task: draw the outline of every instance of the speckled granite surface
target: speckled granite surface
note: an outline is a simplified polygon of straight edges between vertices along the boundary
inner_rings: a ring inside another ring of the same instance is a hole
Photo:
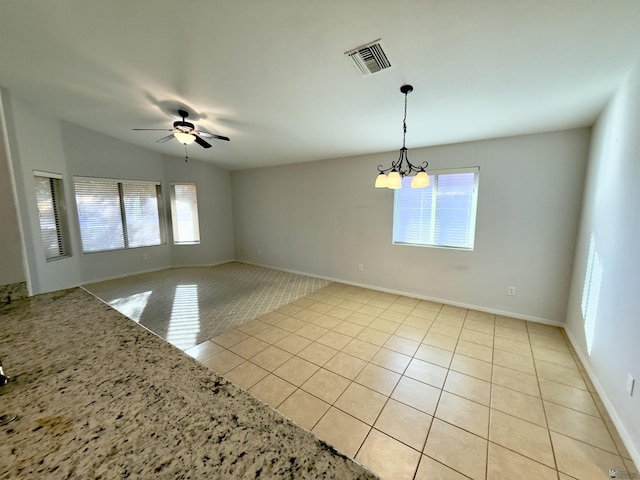
[[[80,289],[73,289],[20,300],[0,308],[0,350],[6,374],[13,380],[0,389],[0,414],[12,412],[19,416],[16,420],[0,428],[0,479],[113,479],[132,478],[205,479],[265,478],[338,479],[375,479],[374,475],[335,451],[248,394],[209,371],[175,348]]]
[[[0,285],[0,306],[5,305],[17,300],[27,297],[27,285],[25,281],[16,283]]]

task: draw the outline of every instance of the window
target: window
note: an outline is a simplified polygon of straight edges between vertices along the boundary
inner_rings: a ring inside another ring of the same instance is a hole
[[[162,213],[161,188],[159,183],[151,182],[85,178],[74,177],[75,191],[83,250],[86,253],[127,248],[164,244],[164,223]]]
[[[70,256],[71,252],[68,230],[68,225],[62,186],[62,177],[58,175],[39,172],[34,172],[36,198],[42,239],[46,260],[49,261]]]
[[[200,242],[196,185],[192,183],[175,183],[171,185],[171,208],[173,232],[174,244],[199,244]]]
[[[581,306],[584,323],[585,336],[588,352],[590,356],[592,348],[598,311],[598,306],[603,270],[603,266],[596,247],[595,236],[593,232],[591,234],[584,281]]]
[[[394,244],[447,247],[472,250],[474,245],[479,167],[434,172],[430,172],[430,187],[418,189],[410,189],[411,177],[403,177],[403,187],[394,191],[393,240]]]

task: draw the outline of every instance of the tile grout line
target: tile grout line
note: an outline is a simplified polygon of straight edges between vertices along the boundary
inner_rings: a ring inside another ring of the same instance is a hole
[[[325,401],[321,399],[312,394],[313,393],[307,392],[301,387],[303,386],[296,386],[296,391],[300,389],[304,390],[303,391],[312,395],[320,400]],[[349,379],[348,380],[352,383],[357,383],[354,378],[353,380]],[[412,360],[414,358],[416,358],[415,355],[416,352],[413,352],[415,353],[411,356]],[[385,406],[386,404],[391,397],[389,396],[387,396],[387,401],[385,402]],[[451,361],[450,360],[448,370],[450,370],[451,365]],[[404,372],[406,372],[406,368],[408,367],[405,367],[403,374],[400,376],[404,376]],[[346,414],[351,416],[352,415],[347,412],[342,411]],[[371,430],[375,428],[374,426],[369,426]],[[334,406],[335,402],[334,403],[329,405],[330,407],[333,406]],[[286,399],[280,403],[280,405],[286,401]],[[397,440],[404,444],[405,443],[400,440],[396,439]],[[323,368],[323,366],[319,366],[318,370],[321,368]],[[425,337],[427,333],[428,335],[429,329],[425,334]],[[382,347],[375,345],[379,348],[385,348],[383,347]],[[455,348],[453,352],[453,355],[455,355]],[[536,460],[533,460],[537,462],[535,463],[541,463]],[[404,445],[406,445],[411,448],[413,448],[412,447],[406,444]],[[354,338],[355,340],[355,337],[352,337],[352,342]],[[293,356],[297,356],[297,354],[293,354]],[[457,426],[458,425],[452,424],[453,426]],[[385,369],[387,368],[385,367],[380,367]],[[361,385],[366,387],[365,385],[359,384]],[[294,393],[296,392],[294,391],[290,396]],[[311,323],[313,322],[309,322],[307,323]],[[396,327],[396,331],[398,327]],[[291,333],[288,335],[292,335]],[[396,353],[400,353],[402,352],[398,352]],[[472,358],[474,357],[470,357],[468,358]],[[474,432],[470,432],[468,433],[472,433]],[[426,442],[425,440],[425,444],[426,446]],[[286,382],[286,379],[282,379],[285,380]],[[436,318],[437,320],[437,315]],[[366,362],[369,363],[371,362]],[[345,378],[347,377],[342,377]],[[412,377],[407,377],[410,378]],[[523,392],[518,392],[521,393]],[[334,407],[337,408],[339,407]],[[379,418],[379,413],[378,416]],[[436,417],[431,417],[434,418]],[[375,420],[374,423],[375,425]],[[445,422],[448,423],[450,422]],[[390,437],[393,438],[395,437]],[[366,437],[365,440],[366,442]],[[360,449],[362,446],[361,444],[361,446]],[[424,445],[423,448],[424,450]],[[399,325],[401,325],[400,323]],[[295,334],[294,332],[293,334]],[[329,369],[328,371],[330,371]],[[334,371],[333,373],[335,373]],[[369,388],[368,386],[367,388]],[[287,398],[289,398],[288,396]],[[459,426],[458,428],[460,428]],[[386,435],[388,435],[387,433]],[[544,465],[543,463],[542,465]],[[417,349],[416,350],[417,352]],[[453,359],[453,356],[452,357]],[[326,412],[325,413],[326,415]],[[324,417],[324,414],[323,415]],[[317,425],[317,422],[316,423]],[[315,427],[315,424],[314,425]],[[364,441],[363,442],[364,444]]]
[[[493,409],[494,381],[493,383],[495,353],[495,317],[494,315],[493,324],[492,346],[491,359],[490,389],[489,400],[489,416],[487,426],[487,442],[486,453],[485,476],[485,480],[489,475],[490,451],[490,446],[491,442],[490,440],[491,422],[492,422],[494,407]]]
[[[442,397],[442,393],[448,377],[455,352],[455,345],[451,357],[448,363],[447,370],[442,384],[442,388],[439,389],[440,393],[434,409],[429,427],[422,446],[420,459],[414,473],[414,480],[424,456],[428,456],[425,452],[426,446],[433,427],[434,420],[436,419],[436,414],[440,401]],[[427,331],[424,336],[423,340],[429,332],[434,323],[438,316],[442,311],[443,306],[441,306]],[[448,468],[452,468],[447,465],[443,464]],[[437,458],[433,460],[438,461]],[[457,339],[456,341],[456,347],[457,345]]]
[[[393,332],[383,332],[389,337],[381,345],[373,344],[368,341],[359,339],[361,341],[376,347],[376,352],[368,360],[344,351],[347,345],[351,344],[357,337],[357,335],[345,334],[350,340],[334,353],[331,358],[325,361],[323,365],[318,365],[316,362],[310,361],[316,367],[312,376],[322,369],[335,374],[343,376],[325,368],[324,365],[339,353],[343,353],[346,355],[350,355],[364,362],[364,366],[360,369],[359,373],[355,375],[353,379],[345,377],[349,382],[346,388],[355,383],[365,388],[371,388],[356,381],[356,379],[367,365],[373,365],[388,371],[399,374],[398,380],[389,394],[382,394],[386,397],[384,403],[373,421],[373,425],[369,425],[364,422],[368,428],[367,434],[357,449],[356,456],[362,448],[364,444],[371,434],[375,424],[379,419],[382,412],[389,403],[391,397],[396,390],[400,381],[404,378],[409,378],[427,385],[431,385],[430,383],[407,376],[406,373],[412,362],[417,359],[416,355],[422,345],[437,349],[443,348],[423,342],[429,333],[434,331],[432,329],[436,323],[440,314],[444,313],[445,306],[440,304],[434,316],[430,318],[424,318],[425,323],[429,321],[428,326],[420,341],[417,341],[418,346],[413,351],[412,355],[407,355],[404,351],[401,342],[391,346],[386,345],[389,340],[394,337],[415,341],[411,338],[407,338],[397,333],[401,326],[403,326],[409,317],[417,310],[417,306],[413,306],[412,310],[406,314],[400,309],[390,309],[394,304],[401,305],[406,305],[397,301],[405,297],[400,296],[395,296],[395,300],[388,304],[384,308],[382,312],[389,311],[389,314],[381,317],[382,313],[372,317],[375,319],[380,319],[385,321],[394,323],[395,325]],[[529,322],[524,322],[524,326],[526,334],[527,343],[521,342],[508,333],[505,338],[504,334],[496,334],[496,330],[498,326],[512,330],[515,332],[520,330],[512,327],[508,322],[502,322],[499,326],[497,317],[494,317],[493,324],[493,329],[491,357],[491,372],[489,378],[490,389],[489,392],[489,422],[487,426],[487,443],[485,471],[485,478],[489,474],[489,452],[491,441],[489,438],[493,413],[500,411],[493,408],[494,393],[494,389],[495,371],[495,367],[499,365],[495,363],[496,359],[496,353],[499,351],[515,355],[521,356],[519,353],[506,350],[496,346],[497,337],[503,338],[512,342],[520,343],[524,345],[528,345],[528,350],[531,355],[533,369],[540,401],[542,404],[542,411],[544,415],[545,427],[547,431],[547,435],[554,461],[556,477],[560,476],[556,454],[555,447],[551,438],[551,430],[549,427],[549,419],[547,409],[547,403],[560,406],[571,410],[575,412],[590,416],[594,418],[599,418],[604,424],[607,434],[615,447],[617,456],[622,459],[626,458],[622,454],[619,446],[613,437],[596,397],[593,392],[588,383],[584,378],[584,373],[580,368],[581,364],[575,358],[575,354],[569,347],[569,351],[577,367],[577,371],[586,384],[586,391],[593,402],[596,406],[596,410],[599,414],[599,417],[589,413],[578,410],[572,406],[569,406],[554,402],[545,400],[542,396],[542,392],[541,381],[543,380],[539,375],[539,369],[536,360],[540,354],[538,350],[547,348],[548,350],[562,353],[563,349],[555,348],[557,345],[553,342],[547,345],[540,342],[545,340],[542,337],[546,336],[546,331],[539,329],[533,329]],[[453,362],[457,355],[478,361],[485,361],[479,358],[461,353],[457,353],[457,349],[460,345],[465,330],[465,326],[468,326],[467,331],[486,333],[481,329],[472,328],[469,322],[474,319],[470,318],[471,311],[467,309],[461,326],[455,341],[451,355],[447,362],[446,373],[441,387],[439,390],[438,396],[427,432],[423,443],[422,448],[419,452],[419,459],[415,467],[413,477],[417,476],[418,470],[422,461],[426,455],[424,452],[433,426],[436,412],[440,404],[447,380],[452,370]],[[409,359],[408,363],[403,367],[401,374],[384,366],[375,364],[371,361],[383,348],[400,355],[406,355]],[[337,302],[331,306],[337,307],[341,304],[353,298],[358,295],[357,290],[351,290],[329,289],[327,295],[326,299],[334,298],[333,302]],[[308,379],[298,385],[293,385],[295,388],[288,396],[279,403],[280,406],[299,390],[300,390],[328,404],[329,408],[325,411],[313,425],[310,430],[314,428],[324,417],[331,408],[339,408],[334,406],[345,390],[331,403],[325,401],[311,393],[306,391],[302,386]],[[314,295],[321,290],[336,285],[332,282],[323,287],[319,287],[312,292],[300,294],[293,300],[290,299],[293,297],[287,297],[286,304],[277,307],[269,313],[277,311],[284,306],[289,305],[310,295]],[[251,360],[259,352],[248,357],[237,354],[227,347],[211,342],[219,346],[224,352],[228,352],[241,358],[242,362],[230,369],[226,373],[222,375],[223,377],[233,370],[246,362],[255,365]],[[347,308],[351,313],[345,318],[339,318],[340,322],[336,324],[328,330],[345,335],[342,331],[333,329],[339,325],[343,325],[345,321],[349,323],[349,318],[357,312]],[[569,368],[561,362],[562,357],[558,357],[556,361],[544,360],[551,365],[559,367]],[[507,447],[506,448],[510,451],[536,463],[548,467],[548,465],[531,458]],[[567,437],[578,442],[597,449],[610,453],[609,451],[567,435]],[[298,358],[310,362],[299,355],[304,348],[295,353],[292,353],[288,350],[284,350],[293,358]],[[395,320],[387,320],[387,318],[393,317],[398,313],[404,315],[403,321],[398,322]],[[504,388],[521,394],[538,398],[525,392],[518,391],[511,385]],[[559,382],[555,379],[551,380],[545,379],[547,381],[571,388],[577,388],[563,382]],[[382,432],[382,433],[414,450],[414,448],[400,440],[393,435]],[[475,378],[484,380],[484,377],[477,376],[474,374],[459,372],[457,369],[452,371]],[[382,303],[383,295],[376,295],[369,298],[367,303],[362,305],[369,305],[375,299],[379,297]],[[500,367],[519,374],[527,374],[523,371],[501,366]],[[272,371],[267,370],[267,375],[272,375],[287,382],[287,380],[273,373],[279,366]],[[367,325],[359,325],[363,327],[360,331],[361,333],[366,327],[376,331],[381,331],[369,326],[371,322]],[[287,331],[285,338],[297,334],[296,331]],[[243,332],[251,338],[263,341],[255,336],[256,332],[248,334]],[[311,342],[309,345],[315,344],[322,345],[316,340],[304,337]],[[476,343],[471,340],[463,339],[467,342],[475,343],[473,345],[487,346],[480,342]],[[449,424],[472,434],[474,433],[454,424]],[[432,460],[449,468],[453,468],[452,466],[442,463],[436,459]],[[275,325],[269,322],[264,322],[268,325],[266,329],[274,328]],[[313,324],[315,320],[311,319],[311,321],[299,319],[307,324]],[[441,364],[436,364],[420,359],[421,361],[441,367]],[[267,315],[265,314],[259,314],[252,320],[257,320],[262,315]],[[347,412],[340,411],[353,418],[358,419]],[[309,305],[301,307],[303,310],[307,310]],[[516,416],[514,417],[528,422],[528,420]],[[236,304],[232,309],[238,310],[239,308]],[[384,296],[384,303],[390,300]],[[232,325],[229,329],[237,327],[239,325]],[[275,343],[265,342],[275,347]],[[566,338],[562,337],[566,345],[567,343]],[[252,385],[254,386],[262,380],[259,380]],[[461,397],[472,402],[477,403],[475,401]],[[449,337],[448,332],[442,335]],[[316,296],[314,302],[319,303]],[[418,324],[414,320],[413,325]],[[441,325],[447,322],[440,322]],[[259,302],[264,302],[261,298]],[[563,333],[562,329],[558,330]],[[420,303],[415,304],[420,306]],[[384,324],[379,325],[384,327]],[[399,402],[405,405],[404,402]],[[504,412],[507,415],[512,415]],[[445,420],[440,420],[446,423]],[[297,318],[292,316],[290,318]],[[410,405],[407,406],[414,408]],[[416,318],[422,318],[419,316]],[[212,341],[210,339],[206,341]],[[443,350],[449,350],[447,348]],[[451,394],[457,396],[457,394]],[[342,301],[337,300],[342,299]],[[355,322],[350,322],[355,324]]]
[[[531,345],[531,334],[528,322],[524,322],[527,329],[527,336],[529,339],[529,345],[533,361],[533,366],[535,374],[536,382],[537,387],[540,394],[540,399],[542,406],[545,419],[546,430],[548,439],[550,445],[554,463],[556,477],[559,478],[560,474],[555,448],[551,434],[551,430],[549,424],[548,418],[547,411],[544,400],[542,396],[542,390],[540,384],[540,378],[538,374],[538,368],[536,363],[534,354],[533,349]]]

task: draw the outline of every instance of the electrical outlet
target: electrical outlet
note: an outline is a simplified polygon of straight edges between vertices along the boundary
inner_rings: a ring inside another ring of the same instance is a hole
[[[629,373],[627,377],[626,388],[626,390],[630,396],[633,396],[633,393],[635,384],[635,380],[630,373]]]
[[[509,285],[507,294],[510,296],[515,296],[516,294],[516,288],[514,286],[510,286]]]
[[[364,268],[363,269],[363,264],[358,264],[358,271],[363,272]]]
[[[145,253],[143,254],[142,255],[143,260],[146,260],[144,261],[148,260],[148,254]]]

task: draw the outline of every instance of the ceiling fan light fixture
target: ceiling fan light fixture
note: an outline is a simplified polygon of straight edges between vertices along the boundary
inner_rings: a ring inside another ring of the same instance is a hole
[[[189,114],[184,110],[178,110],[178,114],[183,118],[173,122],[173,128],[169,129],[159,129],[155,128],[149,129],[141,128],[135,128],[132,130],[153,130],[170,132],[169,134],[157,140],[156,143],[164,143],[169,141],[174,138],[185,146],[185,156],[186,154],[186,146],[195,143],[206,149],[213,146],[202,138],[208,138],[229,141],[231,140],[227,137],[196,129],[194,124],[186,121]]]
[[[177,131],[173,132],[174,137],[181,143],[185,145],[188,145],[194,142],[196,139],[195,135],[188,133],[187,133],[180,131]]]

